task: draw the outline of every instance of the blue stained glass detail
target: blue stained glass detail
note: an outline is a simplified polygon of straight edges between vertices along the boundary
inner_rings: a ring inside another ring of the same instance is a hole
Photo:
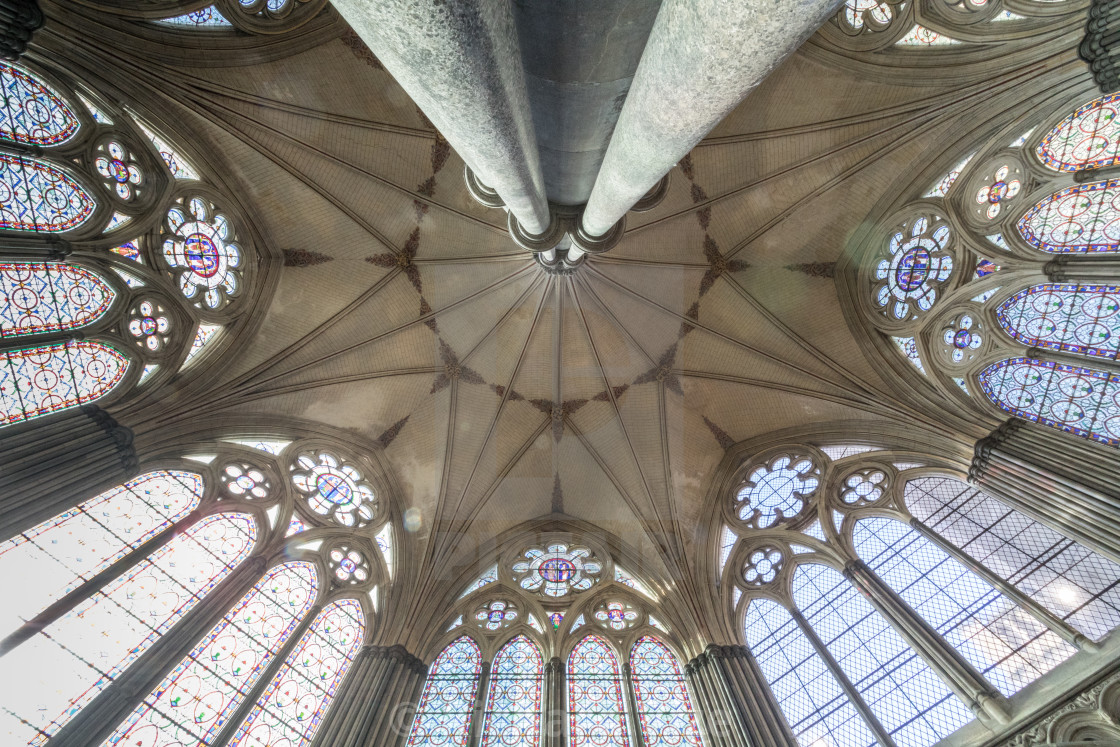
[[[688,691],[676,657],[663,643],[650,636],[643,636],[633,646],[630,657],[632,679],[635,691],[637,712],[646,747],[663,747],[676,746],[703,747]]]
[[[897,743],[909,747],[928,747],[972,720],[972,714],[880,614],[838,571],[824,566],[812,564],[799,566],[794,573],[792,587],[795,603],[881,724]]]
[[[980,373],[979,380],[985,395],[1000,408],[1016,416],[1083,437],[1093,439],[1113,446],[1120,445],[1120,374],[1043,360],[1019,357],[1000,361],[989,366]]]
[[[540,743],[543,676],[543,659],[537,646],[522,634],[506,643],[494,658],[483,726],[482,747],[504,747],[508,745],[536,746]]]
[[[1011,337],[1025,345],[1115,360],[1120,349],[1120,286],[1047,283],[1026,288],[1004,301],[995,312],[999,323]]]
[[[109,308],[117,295],[98,273],[80,266],[58,263],[0,262],[0,338],[73,330],[90,325],[98,320]]]
[[[45,161],[29,157],[0,154],[0,230],[58,233],[72,230],[84,224],[93,214],[96,204],[92,196],[66,171]]]
[[[466,747],[469,736],[472,713],[481,669],[481,651],[470,637],[463,636],[455,640],[444,649],[430,668],[425,687],[407,745],[413,747],[436,745],[443,747]]]
[[[81,126],[74,111],[58,93],[45,83],[24,70],[0,62],[0,93],[3,105],[3,114],[0,118],[0,137],[21,143],[45,146],[59,145],[72,139]]]
[[[1082,184],[1055,192],[1032,206],[1016,224],[1020,234],[1032,246],[1046,253],[1114,253],[1120,250],[1120,179]]]
[[[853,542],[857,553],[869,567],[971,664],[1006,696],[1012,695],[1075,653],[1075,649],[1041,623],[970,570],[951,557],[924,536],[897,520],[884,518],[858,520],[853,533]]]
[[[1104,168],[1120,162],[1120,121],[1117,117],[1120,94],[1111,94],[1091,101],[1080,107],[1050,131],[1037,148],[1036,153],[1043,164],[1056,171],[1073,172],[1084,169]]]
[[[630,742],[619,663],[611,647],[602,639],[596,636],[588,636],[578,643],[569,656],[567,670],[570,740],[571,747],[630,747]]]
[[[744,631],[747,643],[801,747],[815,747],[820,744],[836,747],[875,747],[878,743],[873,733],[851,703],[837,680],[788,611],[775,601],[767,599],[753,599],[747,608]]]
[[[159,20],[157,23],[183,27],[208,27],[213,28],[232,27],[231,23],[212,5],[193,12]]]
[[[114,348],[96,341],[81,340],[16,350],[0,353],[0,426],[20,422],[95,401],[108,394],[122,381],[129,367],[129,359]]]

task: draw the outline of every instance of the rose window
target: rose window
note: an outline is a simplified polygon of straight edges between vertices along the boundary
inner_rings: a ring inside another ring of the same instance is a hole
[[[369,562],[363,554],[357,550],[345,545],[341,545],[332,549],[328,556],[328,566],[338,584],[347,585],[355,585],[363,583],[370,578],[371,574]]]
[[[631,604],[617,601],[611,601],[600,604],[593,614],[594,619],[601,625],[616,631],[620,631],[634,626],[640,617],[639,612]]]
[[[804,509],[806,500],[818,487],[820,470],[809,457],[802,456],[780,455],[768,464],[755,467],[743,482],[736,495],[736,513],[739,519],[750,526],[760,529],[768,528],[797,515]]]
[[[240,284],[237,268],[242,265],[242,251],[234,239],[234,232],[229,220],[208,201],[195,196],[184,207],[176,206],[169,211],[166,220],[167,231],[170,235],[163,243],[163,257],[178,275],[179,286],[184,296],[209,309],[218,309],[238,292]]]
[[[494,600],[480,607],[475,614],[475,619],[478,625],[487,630],[494,631],[512,624],[518,617],[517,609],[506,601]]]
[[[124,146],[117,142],[113,141],[98,148],[98,154],[95,159],[95,167],[121,200],[131,200],[142,180],[142,173]]]
[[[1021,181],[1010,177],[1011,173],[1009,167],[1005,165],[997,170],[992,178],[992,183],[980,188],[976,196],[977,203],[984,207],[985,214],[988,219],[993,219],[999,216],[1003,203],[1012,199],[1021,191]]]
[[[265,499],[270,497],[271,485],[265,473],[261,470],[247,463],[231,463],[224,467],[221,477],[221,481],[224,491],[232,497],[250,499]]]
[[[551,544],[546,549],[532,548],[524,552],[524,559],[514,563],[512,570],[521,587],[551,597],[561,597],[573,591],[583,591],[589,589],[597,580],[603,566],[586,547],[570,547],[566,544]]]
[[[762,547],[751,552],[744,567],[743,575],[746,582],[754,586],[761,586],[771,583],[776,577],[782,566],[784,558],[781,551],[772,547]]]
[[[315,514],[332,520],[344,526],[364,526],[374,519],[377,506],[376,496],[371,486],[364,482],[361,473],[349,464],[328,453],[323,452],[316,455],[308,454],[300,455],[292,475],[293,482],[298,490],[306,496],[307,505]]]
[[[981,347],[983,340],[978,328],[971,316],[966,314],[962,316],[951,325],[943,330],[943,339],[950,352],[952,361],[956,363],[963,361],[968,353]]]
[[[129,331],[143,347],[152,352],[157,352],[164,348],[168,342],[170,337],[171,323],[163,307],[150,300],[145,300],[132,310],[128,327]]]
[[[931,226],[928,218],[918,218],[908,232],[902,231],[893,235],[888,244],[889,256],[880,260],[875,273],[876,285],[874,293],[875,304],[896,320],[906,320],[916,316],[915,307],[921,311],[930,310],[937,299],[937,287],[949,279],[953,269],[952,259],[947,250],[950,231],[947,225]]]
[[[884,472],[874,469],[868,469],[856,472],[850,475],[844,480],[840,495],[842,501],[848,505],[867,504],[876,502],[883,496],[888,484],[888,479]]]

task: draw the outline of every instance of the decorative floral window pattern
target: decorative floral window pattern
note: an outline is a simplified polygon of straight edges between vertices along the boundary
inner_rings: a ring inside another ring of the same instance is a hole
[[[503,747],[507,745],[538,745],[540,741],[543,680],[543,658],[537,646],[523,635],[514,638],[504,645],[494,657],[483,725],[481,747]]]
[[[853,533],[855,551],[875,573],[900,596],[1005,696],[1012,695],[1075,653],[1075,649],[1013,602],[916,531],[894,519],[872,518],[857,521]]]
[[[0,425],[19,422],[95,401],[110,393],[123,379],[129,367],[128,357],[102,342],[82,340],[23,349],[11,350],[0,353]]]
[[[608,601],[598,604],[592,617],[602,626],[615,631],[621,631],[634,626],[639,622],[640,612],[627,602],[621,601]]]
[[[372,487],[364,481],[360,472],[351,464],[327,452],[320,452],[316,454],[300,454],[292,475],[293,482],[298,490],[306,496],[307,504],[314,513],[334,521],[343,526],[364,526],[376,518],[377,500]]]
[[[842,16],[848,27],[854,31],[862,30],[868,20],[879,27],[886,27],[894,17],[894,12],[890,4],[876,0],[846,0]]]
[[[597,581],[603,567],[601,562],[594,558],[590,549],[583,547],[572,547],[563,543],[553,543],[544,548],[532,548],[524,552],[524,559],[513,564],[512,570],[521,587],[530,591],[535,591],[547,597],[561,597],[573,592],[584,591],[591,588]]]
[[[35,729],[25,736],[28,744],[42,745],[149,648],[248,556],[256,541],[256,527],[251,515],[234,513],[210,515],[169,542],[28,641],[0,660],[0,674],[7,683],[20,679],[21,687],[8,689],[4,707]]]
[[[74,330],[90,325],[102,317],[118,295],[97,272],[77,265],[57,263],[1,262],[0,267],[0,338]]]
[[[996,316],[1004,330],[1014,339],[1025,345],[1115,360],[1120,349],[1120,287],[1110,286],[1046,283],[1026,288],[1007,299],[996,309]]]
[[[571,747],[631,747],[619,663],[611,647],[602,639],[596,636],[588,636],[578,643],[569,656],[567,666],[568,708]]]
[[[303,747],[309,743],[355,658],[363,640],[365,625],[361,605],[351,598],[331,603],[316,617],[238,730],[230,743],[231,747],[273,747],[281,744],[292,747]]]
[[[979,374],[980,384],[986,396],[1000,408],[1016,416],[1111,445],[1120,445],[1120,375],[1083,367],[1062,364],[1052,361],[1016,357],[992,364]]]
[[[1120,121],[1116,118],[1120,107],[1120,94],[1113,94],[1095,99],[1080,107],[1049,132],[1037,149],[1037,156],[1044,165],[1056,171],[1071,172],[1085,169],[1106,167],[1120,163]]]
[[[273,568],[225,617],[117,729],[104,744],[143,747],[181,743],[211,745],[228,719],[263,672],[270,660],[285,642],[314,603],[318,585],[317,573],[313,564],[296,560]]]
[[[0,90],[4,112],[0,116],[0,138],[22,143],[47,147],[62,144],[73,138],[80,128],[80,123],[75,113],[62,97],[45,83],[16,67],[0,63]]]
[[[1000,166],[991,179],[991,183],[979,189],[976,195],[976,202],[985,207],[985,216],[990,219],[996,218],[1000,213],[1004,203],[1011,200],[1017,196],[1021,190],[1021,181],[1010,177],[1010,169],[1006,166]]]
[[[772,527],[800,514],[804,507],[806,498],[814,493],[819,485],[820,469],[808,456],[783,454],[753,469],[744,480],[735,497],[735,512],[738,519],[751,527],[759,529]]]
[[[475,618],[480,627],[490,631],[494,631],[511,625],[519,616],[517,609],[508,602],[501,600],[494,600],[485,604],[476,611]]]
[[[651,636],[643,636],[632,646],[630,661],[638,719],[646,747],[661,747],[676,746],[702,747],[699,731],[686,685],[677,660],[667,646]]]
[[[177,275],[179,286],[185,297],[208,309],[219,309],[229,302],[230,298],[238,294],[241,282],[239,269],[243,261],[242,250],[236,241],[231,221],[208,200],[196,195],[168,212],[166,223],[169,236],[163,241],[163,257]]]
[[[474,641],[464,635],[447,646],[431,666],[407,746],[412,747],[439,745],[449,747],[466,747],[469,733],[476,692],[481,671],[481,653]]]
[[[1114,253],[1120,250],[1120,179],[1083,184],[1058,191],[1032,206],[1018,222],[1017,227],[1023,239],[1035,248],[1048,253]]]
[[[40,159],[0,153],[0,230],[57,233],[70,231],[84,224],[93,215],[96,205],[94,199],[76,179],[64,170]]]
[[[889,241],[888,256],[879,261],[875,273],[873,296],[875,304],[895,320],[908,320],[931,308],[938,298],[938,288],[950,278],[953,270],[953,260],[947,249],[950,232],[948,225],[933,223],[925,217],[916,219],[908,230],[895,233]]]

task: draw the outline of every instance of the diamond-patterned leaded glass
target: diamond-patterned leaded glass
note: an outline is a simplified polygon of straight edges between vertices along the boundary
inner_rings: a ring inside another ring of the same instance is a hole
[[[439,655],[430,670],[408,742],[408,747],[466,747],[469,736],[471,719],[481,667],[481,652],[472,639],[463,636],[449,644]]]
[[[482,747],[502,747],[515,745],[536,746],[540,743],[543,666],[543,659],[537,646],[524,636],[520,635],[506,643],[494,658],[483,725]]]
[[[606,641],[596,636],[588,636],[578,643],[569,656],[567,670],[570,740],[571,747],[630,747],[630,743],[619,664],[613,651]]]
[[[663,643],[650,636],[642,636],[633,646],[630,657],[631,673],[636,698],[637,714],[646,747],[663,747],[674,746],[703,747],[688,691],[676,657]]]

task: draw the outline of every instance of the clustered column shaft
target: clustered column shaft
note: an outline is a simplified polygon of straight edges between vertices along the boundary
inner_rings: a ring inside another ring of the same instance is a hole
[[[710,747],[797,747],[797,742],[747,649],[742,646],[720,646],[713,644],[686,665],[686,675],[699,719]]]

